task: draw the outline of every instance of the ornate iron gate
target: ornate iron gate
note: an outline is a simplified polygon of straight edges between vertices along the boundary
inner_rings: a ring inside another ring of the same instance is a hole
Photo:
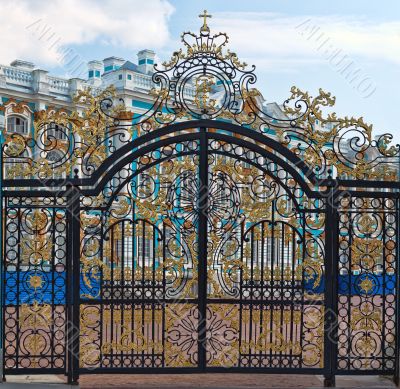
[[[284,170],[268,157],[268,153],[232,136],[209,132],[205,127],[195,128],[190,133],[176,137],[173,143],[159,147],[157,142],[147,154],[140,153],[132,162],[142,166],[133,168],[131,160],[108,179],[107,194],[103,204],[90,205],[81,211],[83,254],[81,258],[84,294],[88,299],[81,302],[81,348],[83,368],[119,369],[127,365],[141,368],[174,367],[200,369],[219,367],[240,368],[323,368],[324,265],[321,261],[325,244],[321,235],[324,230],[324,200],[306,210],[298,203],[300,187],[289,172]],[[293,188],[288,192],[285,185],[291,180]],[[102,319],[93,326],[93,317]],[[305,250],[312,242],[316,247]],[[92,217],[95,211],[99,212],[99,217]]]
[[[93,97],[89,91],[81,91],[76,100],[88,106],[82,115],[49,109],[37,114],[34,140],[15,134],[7,135],[2,154],[3,237],[2,294],[4,373],[58,372],[67,374],[70,382],[76,382],[80,373],[103,372],[221,371],[318,373],[326,376],[326,385],[333,385],[335,374],[398,374],[397,308],[398,270],[398,149],[388,146],[388,135],[373,141],[370,128],[360,119],[321,115],[321,107],[333,105],[335,99],[323,91],[314,99],[295,88],[278,118],[260,105],[258,90],[250,88],[256,76],[230,52],[224,53],[226,34],[211,35],[205,21],[198,36],[187,34],[183,38],[187,51],[174,53],[171,61],[153,75],[155,102],[147,113],[133,115],[117,102],[115,92],[109,89]]]

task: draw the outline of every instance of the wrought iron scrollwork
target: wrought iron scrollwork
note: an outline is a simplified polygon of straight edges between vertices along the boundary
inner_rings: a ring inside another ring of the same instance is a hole
[[[205,11],[199,35],[188,32],[181,37],[185,48],[173,53],[171,60],[154,69],[151,107],[144,114],[128,110],[112,87],[97,94],[81,90],[75,98],[83,113],[48,108],[35,114],[34,135],[6,134],[4,146],[4,242],[5,294],[4,317],[6,370],[24,368],[72,371],[78,362],[81,370],[192,368],[278,369],[286,371],[302,368],[323,373],[332,370],[394,372],[397,361],[397,309],[399,186],[391,181],[398,177],[399,146],[391,146],[389,134],[373,138],[372,127],[361,118],[340,118],[324,111],[334,106],[335,98],[321,89],[315,98],[293,87],[279,114],[270,112],[255,86],[255,69],[240,61],[236,54],[226,49],[228,38],[225,33],[211,34]],[[66,349],[77,344],[68,327],[70,318],[79,329],[79,357]],[[329,335],[337,336],[338,355],[328,367],[333,341]],[[11,101],[6,109],[25,110],[27,105]],[[337,312],[331,334],[326,331],[332,324],[332,312]]]
[[[150,93],[154,100],[150,108],[145,112],[133,114],[118,96],[114,88],[107,89],[95,96],[88,90],[78,92],[74,101],[85,107],[82,114],[49,108],[36,114],[34,138],[10,133],[3,148],[5,167],[5,177],[34,178],[52,178],[56,175],[90,177],[108,156],[132,140],[133,132],[139,136],[180,120],[206,119],[227,120],[248,128],[249,132],[256,131],[268,136],[277,136],[280,142],[306,163],[319,180],[333,176],[342,179],[360,179],[390,181],[396,180],[400,146],[391,144],[392,135],[384,134],[374,138],[371,125],[367,124],[362,117],[338,117],[335,112],[325,113],[335,105],[335,97],[321,89],[315,98],[293,86],[290,97],[284,102],[281,113],[273,113],[264,105],[260,91],[254,87],[256,80],[255,67],[240,61],[235,53],[227,49],[228,37],[225,33],[211,34],[207,24],[202,26],[199,35],[188,31],[182,34],[183,49],[174,52],[170,60],[156,66],[152,79],[154,86]]]

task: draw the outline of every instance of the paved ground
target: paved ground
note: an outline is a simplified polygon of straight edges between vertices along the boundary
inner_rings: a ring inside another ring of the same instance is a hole
[[[308,388],[313,389],[322,388],[323,380],[322,376],[276,375],[254,374],[218,374],[152,375],[140,374],[136,375],[85,375],[80,378],[80,389],[103,389],[107,388],[114,389],[125,389],[129,388],[142,389],[179,389],[198,388],[221,389],[251,389],[278,388],[282,389],[291,388]],[[72,388],[77,389],[77,386],[64,385],[64,377],[56,376],[9,376],[6,383],[0,384],[0,389],[63,389]],[[391,380],[385,377],[369,376],[360,376],[358,377],[337,377],[336,387],[350,389],[360,388],[365,389],[396,388]]]

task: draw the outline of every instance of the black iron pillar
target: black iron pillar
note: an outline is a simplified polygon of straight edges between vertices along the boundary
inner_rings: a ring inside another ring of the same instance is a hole
[[[396,287],[395,291],[396,299],[396,325],[395,348],[395,372],[393,378],[395,385],[399,387],[400,385],[400,352],[399,348],[400,346],[400,341],[399,337],[400,333],[400,322],[399,318],[400,306],[399,292],[400,288],[400,225],[400,193],[397,193],[396,206],[396,266],[395,270],[396,278]]]
[[[0,132],[0,237],[0,251],[1,255],[0,272],[0,286],[1,290],[0,295],[0,358],[0,372],[1,382],[6,382],[5,371],[5,341],[4,337],[5,331],[4,312],[5,306],[5,295],[6,291],[5,284],[5,276],[6,272],[5,259],[5,255],[3,249],[4,234],[3,213],[3,141],[3,136]]]
[[[67,247],[67,263],[68,285],[67,327],[67,371],[68,383],[72,385],[77,385],[79,377],[79,340],[80,308],[79,304],[80,298],[80,190],[78,186],[67,185],[67,224],[68,228]]]
[[[337,290],[337,269],[338,251],[337,242],[339,234],[338,227],[338,214],[337,209],[339,192],[337,186],[337,181],[330,176],[327,185],[326,208],[325,236],[326,242],[325,265],[325,302],[324,325],[324,368],[325,372],[324,377],[324,387],[335,387],[335,376],[337,352],[337,326],[338,322],[337,317],[337,300],[336,296]]]
[[[198,218],[198,307],[199,311],[198,334],[198,364],[201,371],[205,371],[206,367],[206,337],[207,283],[207,223],[208,201],[208,149],[207,128],[200,128],[199,167],[199,177],[198,206],[199,217]]]

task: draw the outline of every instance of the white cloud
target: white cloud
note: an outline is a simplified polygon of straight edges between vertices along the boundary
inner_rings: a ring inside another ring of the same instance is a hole
[[[60,65],[60,56],[56,49],[63,46],[99,43],[131,49],[148,47],[156,49],[163,46],[169,39],[168,20],[174,9],[167,0],[122,0],[118,1],[108,0],[99,1],[91,0],[54,0],[50,1],[28,0],[20,0],[16,2],[0,0],[0,63],[8,63],[14,59],[18,58],[31,61],[45,66]]]
[[[273,13],[233,12],[216,14],[212,20],[213,30],[226,31],[231,38],[230,45],[241,57],[260,63],[262,59],[264,69],[292,68],[297,64],[305,64],[325,61],[324,50],[329,50],[329,45],[353,56],[359,56],[368,61],[388,61],[393,63],[400,64],[400,21],[372,22],[359,17],[328,16],[289,16]],[[320,28],[314,35],[310,36],[313,27]],[[323,47],[318,50],[319,46],[324,40],[328,40]],[[317,42],[317,37],[322,34],[321,38]]]

